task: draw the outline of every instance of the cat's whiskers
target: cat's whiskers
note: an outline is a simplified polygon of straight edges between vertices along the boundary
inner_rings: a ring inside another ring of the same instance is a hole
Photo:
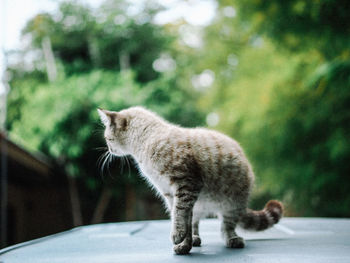
[[[131,167],[129,158],[126,156],[125,157],[128,167],[128,175],[130,178],[131,174]]]
[[[103,158],[103,159],[100,171],[103,176],[104,172],[105,168],[110,156],[110,152],[108,151],[107,151],[104,157]]]
[[[102,154],[100,156],[97,160],[97,166],[100,170],[102,162],[104,158],[105,158],[108,153],[108,151],[107,151]]]
[[[107,158],[105,166],[106,166],[106,170],[108,171],[108,175],[111,177],[112,177],[111,174],[110,170],[110,166],[112,158],[113,158],[111,153],[109,151],[109,154]]]
[[[107,167],[110,177],[111,177],[113,178],[112,173],[111,175],[110,171],[111,164],[113,164],[115,159],[117,156],[112,153],[110,153],[107,165]]]
[[[127,165],[128,171],[128,175],[130,178],[130,166],[128,158],[125,154],[123,157]]]
[[[128,156],[129,155],[126,155],[124,151],[120,149],[120,150],[122,153],[121,159],[122,159],[124,163],[125,161],[128,167],[128,175],[130,178],[131,174],[131,167],[130,162]],[[121,172],[123,172],[123,170],[122,168]],[[123,169],[123,165],[122,167]]]
[[[124,172],[124,168],[125,164],[128,168],[128,172],[129,176],[131,175],[131,167],[130,162],[126,154],[123,151],[121,156],[118,156],[107,150],[107,151],[101,154],[97,160],[97,166],[99,169],[100,173],[103,177],[103,174],[104,176],[106,169],[111,177],[112,177],[110,170],[111,165],[114,161],[117,157],[120,161],[121,166],[120,173],[121,174],[125,173]],[[108,148],[106,147],[98,147],[94,149],[97,150],[105,150]]]
[[[123,174],[124,170],[124,166],[125,162],[124,156],[122,156],[119,158],[121,166],[120,167],[120,174]]]
[[[101,151],[105,151],[109,148],[107,147],[97,147],[95,148],[94,149],[94,150]]]

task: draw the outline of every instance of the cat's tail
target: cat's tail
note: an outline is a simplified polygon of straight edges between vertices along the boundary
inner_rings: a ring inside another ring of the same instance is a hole
[[[252,210],[248,209],[246,213],[242,216],[240,220],[239,225],[245,229],[259,231],[264,230],[274,225],[274,224],[278,223],[282,216],[283,212],[283,206],[281,202],[274,200],[270,200],[265,206],[263,210],[257,211]]]

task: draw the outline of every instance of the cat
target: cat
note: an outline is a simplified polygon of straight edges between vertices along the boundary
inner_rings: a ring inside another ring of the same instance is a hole
[[[254,180],[254,173],[242,149],[236,141],[221,133],[203,128],[184,128],[171,124],[152,112],[142,107],[133,107],[117,112],[97,109],[105,128],[104,135],[109,152],[116,156],[131,155],[136,161],[142,174],[162,197],[171,216],[172,224],[171,238],[174,245],[174,253],[179,254],[188,254],[193,246],[200,246],[201,240],[199,233],[199,219],[211,213],[217,214],[221,219],[221,232],[228,248],[243,248],[245,244],[243,239],[236,234],[235,229],[237,224],[246,229],[259,231],[267,229],[278,222],[282,216],[283,210],[282,204],[275,200],[269,201],[261,211],[254,211],[247,208],[247,204]]]

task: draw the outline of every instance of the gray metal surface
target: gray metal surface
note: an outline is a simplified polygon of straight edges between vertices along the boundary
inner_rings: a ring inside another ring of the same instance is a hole
[[[265,262],[273,263],[278,262],[329,262],[333,263],[340,262],[350,262],[350,219],[288,218],[284,218],[278,225],[264,232],[248,232],[238,229],[239,234],[246,239],[246,249],[226,249],[220,235],[220,222],[216,219],[209,219],[201,221],[202,247],[191,249],[191,254],[183,256],[174,255],[169,237],[170,229],[170,221],[149,221],[94,225],[81,227],[55,235],[17,245],[0,250],[0,263],[61,263],[65,262],[74,263],[92,263],[150,262],[154,263],[161,262]]]

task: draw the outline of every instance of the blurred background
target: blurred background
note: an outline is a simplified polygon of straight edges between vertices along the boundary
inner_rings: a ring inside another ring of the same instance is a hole
[[[0,108],[1,142],[1,247],[83,225],[94,223],[167,218],[161,203],[138,175],[132,159],[117,159],[106,169],[101,170],[97,160],[103,153],[103,130],[96,111],[97,107],[118,110],[135,105],[142,105],[156,112],[168,120],[187,127],[204,126],[224,132],[241,143],[256,172],[256,184],[250,206],[260,210],[268,199],[279,199],[284,202],[287,216],[350,217],[350,2],[346,0],[290,0],[278,1],[248,0],[166,0],[160,1],[114,0],[64,1],[42,0],[31,1],[1,0]]]

